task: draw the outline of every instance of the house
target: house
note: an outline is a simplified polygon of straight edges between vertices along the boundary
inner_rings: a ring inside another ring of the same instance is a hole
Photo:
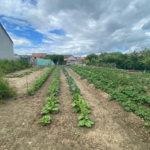
[[[66,60],[68,64],[69,63],[72,65],[83,64],[83,59],[84,61],[85,57],[75,57],[72,55],[64,55],[64,60]]]
[[[76,64],[83,64],[83,59],[84,61],[85,57],[75,57],[76,59]]]
[[[4,28],[0,22],[0,59],[14,59],[15,58],[13,48],[13,41],[12,40]]]
[[[69,56],[70,57],[74,55],[63,55],[64,57],[65,62],[67,59],[68,61]]]

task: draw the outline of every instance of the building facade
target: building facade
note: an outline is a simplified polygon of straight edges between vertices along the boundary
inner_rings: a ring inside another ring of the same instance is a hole
[[[14,59],[15,55],[14,57],[13,45],[13,42],[6,31],[5,30],[1,23],[0,24],[0,59]]]
[[[69,65],[74,65],[83,64],[83,60],[86,58],[82,57],[75,57],[71,55],[68,55],[68,57],[64,57],[65,59],[63,60],[67,60],[67,63],[71,64]],[[66,54],[65,56],[67,56]]]

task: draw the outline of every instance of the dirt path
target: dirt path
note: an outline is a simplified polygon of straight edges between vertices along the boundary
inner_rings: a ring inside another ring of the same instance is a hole
[[[122,150],[146,150],[150,149],[150,136],[147,132],[147,130],[143,125],[144,121],[142,119],[131,112],[127,112],[123,110],[122,106],[117,103],[119,102],[114,101],[110,101],[108,98],[108,94],[104,92],[103,93],[100,89],[96,89],[93,84],[89,84],[86,79],[82,80],[79,75],[75,73],[75,72],[68,68],[69,69],[67,69],[69,73],[74,79],[79,88],[81,89],[83,98],[90,104],[91,108],[91,116],[95,121],[95,125],[91,130],[92,133],[87,143],[92,142],[93,142],[93,145],[96,145],[97,149],[102,149],[115,150],[113,149]],[[104,147],[103,148],[99,147],[100,145]]]
[[[47,89],[51,83],[53,76],[54,70],[52,73],[45,82],[36,93],[34,96],[28,96],[26,93],[24,96],[20,97],[16,100],[15,101],[11,99],[7,101],[5,105],[0,105],[0,133],[0,150],[5,150],[3,149],[12,150],[37,150],[36,145],[41,144],[41,146],[38,150],[42,150],[42,144],[43,136],[46,136],[44,135],[39,136],[41,137],[36,136],[38,135],[40,130],[42,129],[38,122],[41,117],[40,113],[45,102],[46,97],[48,97]],[[34,146],[33,148],[33,144],[34,142]]]
[[[18,96],[22,96],[26,93],[27,87],[28,85],[28,89],[29,87],[30,89],[35,81],[36,80],[44,74],[49,68],[50,67],[45,67],[45,68],[41,70],[35,71],[32,73],[28,75],[23,76],[25,77],[17,78],[7,78],[9,84],[12,86],[16,87],[17,89]]]

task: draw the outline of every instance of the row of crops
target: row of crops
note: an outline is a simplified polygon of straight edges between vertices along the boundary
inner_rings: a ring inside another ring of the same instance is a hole
[[[27,93],[30,95],[34,95],[36,90],[40,88],[40,87],[48,77],[50,75],[54,68],[54,66],[50,68],[47,72],[34,82],[33,86],[31,88],[27,89]]]
[[[46,102],[44,107],[42,109],[41,113],[43,116],[40,120],[39,122],[43,125],[49,124],[51,119],[50,115],[51,113],[55,113],[55,114],[59,112],[59,107],[58,109],[59,104],[58,104],[59,102],[57,98],[58,92],[59,92],[60,76],[59,72],[59,68],[58,66],[55,70],[52,82],[49,87],[47,92],[48,92],[50,96],[46,98],[47,102]]]
[[[42,67],[34,68],[29,71],[25,71],[21,73],[15,74],[17,73],[10,74],[5,76],[8,78],[12,78],[21,77],[25,77],[23,76],[28,75],[33,72],[36,71],[44,69],[43,65]]]
[[[89,117],[90,110],[90,106],[81,96],[81,91],[76,84],[73,78],[70,76],[69,75],[65,68],[62,68],[68,82],[72,96],[73,102],[72,106],[73,108],[73,112],[77,113],[80,112],[81,112],[80,116],[78,116],[78,122],[79,120],[78,126],[82,126],[91,127],[93,123],[94,125],[94,120]],[[49,97],[46,98],[46,102],[44,107],[42,109],[41,113],[43,116],[39,121],[42,125],[46,125],[50,123],[51,118],[50,114],[55,114],[59,112],[59,101],[57,97],[59,90],[60,82],[60,78],[59,67],[56,67],[56,69],[54,71],[53,79],[47,91],[49,93]],[[36,90],[40,87],[51,73],[54,68],[55,67],[52,67],[42,76],[37,80],[35,82],[33,85],[33,87],[27,90],[27,93],[30,95],[34,95],[35,91]]]
[[[73,78],[70,76],[69,75],[65,68],[63,68],[63,71],[66,77],[66,81],[67,80],[70,87],[70,89],[72,96],[73,102],[72,106],[73,108],[73,112],[78,113],[76,112],[81,112],[81,114],[78,118],[79,124],[78,122],[78,126],[82,126],[91,127],[92,124],[94,124],[94,120],[90,118],[88,114],[90,113],[90,105],[88,104],[87,103],[81,96],[80,93],[81,95],[81,91],[76,84]]]
[[[148,76],[148,75],[141,76],[134,74],[126,73],[125,71],[121,70],[117,70],[105,68],[82,67],[81,67],[69,67],[73,70],[80,75],[82,79],[87,79],[89,82],[94,84],[96,88],[99,88],[105,92],[109,93],[111,101],[113,98],[125,107],[123,108],[127,111],[131,111],[135,113],[137,115],[141,117],[146,121],[145,126],[150,126],[150,111],[149,107],[150,103],[150,96],[148,96],[149,86],[150,80]],[[149,131],[150,133],[150,128]]]

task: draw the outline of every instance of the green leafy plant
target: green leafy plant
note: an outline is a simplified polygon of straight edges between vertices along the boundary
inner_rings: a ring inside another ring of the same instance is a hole
[[[31,89],[27,89],[28,96],[29,95],[34,95],[34,88],[29,88]]]
[[[74,134],[78,137],[80,136],[80,133],[78,132]]]
[[[32,88],[26,90],[26,92],[30,95],[34,95],[34,91],[38,89],[39,89],[39,88],[44,82],[51,73],[54,68],[55,67],[51,67],[48,71],[37,80],[35,81]]]
[[[73,96],[72,98],[74,102],[72,105],[73,109],[73,112],[76,112],[81,111],[81,115],[78,118],[79,121],[78,126],[82,126],[91,127],[92,124],[94,124],[94,120],[89,117],[88,115],[90,112],[89,107],[90,109],[90,105],[88,105],[84,99],[80,96],[81,91],[80,90],[77,86],[72,77],[70,76],[69,75],[65,68],[64,67],[62,68],[68,82],[70,87],[71,93]]]
[[[88,109],[83,106],[82,108],[81,106],[81,114],[78,118],[79,121],[78,126],[84,126],[91,127],[92,124],[94,124],[94,120],[89,117],[88,114]]]
[[[51,119],[49,114],[48,114],[44,116],[39,120],[39,124],[40,123],[43,125],[49,124],[50,123],[50,119]]]
[[[41,114],[46,115],[47,115],[51,113],[55,113],[55,114],[59,112],[59,110],[58,106],[59,106],[58,102],[59,102],[56,96],[57,96],[59,89],[59,84],[60,80],[59,77],[60,79],[59,72],[59,67],[56,67],[53,78],[52,82],[48,89],[48,93],[51,95],[45,99],[48,101],[45,103],[45,107],[42,108]]]
[[[56,104],[52,101],[50,101],[46,103],[45,107],[43,107],[41,114],[55,113],[58,113],[59,112],[59,108],[57,108],[59,105],[60,104]]]

